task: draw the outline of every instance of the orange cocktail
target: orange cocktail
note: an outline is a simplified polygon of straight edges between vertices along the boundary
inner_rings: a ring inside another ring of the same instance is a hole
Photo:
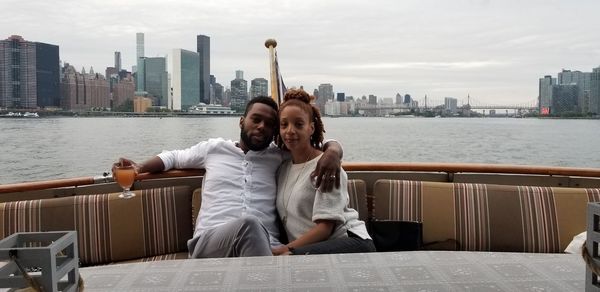
[[[130,198],[136,196],[130,189],[134,182],[136,176],[136,172],[135,168],[131,165],[124,166],[120,165],[115,167],[114,176],[115,181],[123,188],[123,193],[118,196],[124,198]]]

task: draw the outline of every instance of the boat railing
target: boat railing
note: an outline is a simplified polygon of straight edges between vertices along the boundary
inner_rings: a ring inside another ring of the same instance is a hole
[[[499,184],[580,187],[600,187],[600,169],[594,168],[559,167],[520,165],[452,163],[428,163],[394,162],[387,163],[375,162],[344,162],[343,167],[348,173],[350,178],[359,178],[365,180],[369,186],[376,180],[381,178],[452,182],[495,183]],[[0,194],[14,193],[39,192],[52,189],[74,189],[92,186],[104,185],[110,190],[118,191],[120,189],[114,184],[109,172],[99,176],[61,179],[0,185]],[[187,182],[196,181],[195,185],[200,186],[202,181],[195,178],[204,175],[204,170],[191,170],[172,170],[167,172],[155,174],[144,173],[137,176],[134,188],[140,189],[164,183],[166,178],[181,184],[182,180]],[[73,195],[77,193],[65,191],[63,195]]]

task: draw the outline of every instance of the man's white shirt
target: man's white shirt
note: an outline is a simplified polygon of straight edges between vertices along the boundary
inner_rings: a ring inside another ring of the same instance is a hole
[[[278,240],[279,232],[276,222],[276,173],[283,160],[290,156],[287,152],[282,151],[273,144],[261,151],[249,151],[245,154],[233,141],[217,138],[199,143],[187,149],[181,150],[166,151],[158,155],[165,165],[165,169],[204,168],[206,172],[202,186],[202,202],[193,237],[201,237],[204,231],[211,229],[248,214],[258,217],[269,232],[272,246],[280,245]]]

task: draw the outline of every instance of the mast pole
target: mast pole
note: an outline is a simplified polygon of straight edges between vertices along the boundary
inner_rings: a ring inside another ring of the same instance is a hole
[[[271,93],[271,97],[278,105],[280,102],[278,99],[279,95],[278,90],[278,85],[277,76],[275,50],[277,43],[275,39],[267,39],[265,42],[265,47],[269,49],[270,67],[270,77]]]

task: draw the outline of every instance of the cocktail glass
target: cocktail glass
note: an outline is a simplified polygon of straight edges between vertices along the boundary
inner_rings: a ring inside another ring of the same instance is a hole
[[[130,189],[134,182],[136,175],[136,171],[133,165],[116,165],[114,171],[113,176],[116,182],[123,188],[123,192],[118,197],[128,199],[136,196]]]

